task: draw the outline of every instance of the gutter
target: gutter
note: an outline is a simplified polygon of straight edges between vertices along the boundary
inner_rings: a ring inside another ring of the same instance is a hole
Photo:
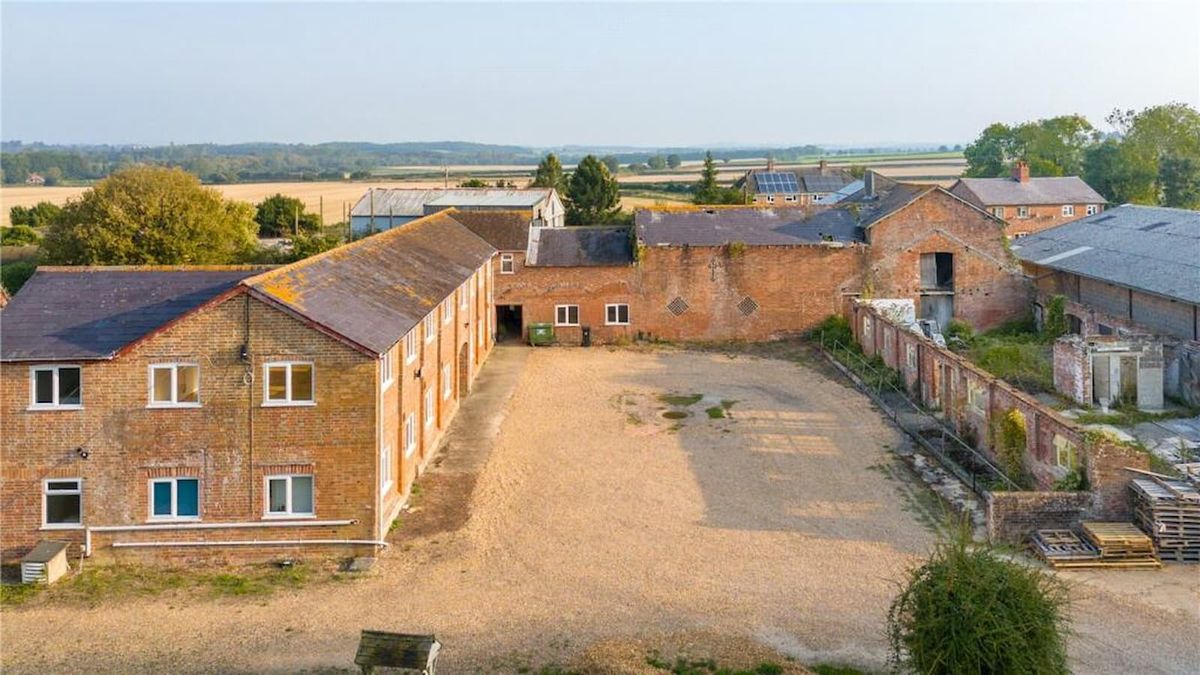
[[[148,531],[225,529],[315,527],[332,527],[358,524],[358,519],[343,519],[341,520],[317,520],[273,522],[269,521],[236,522],[220,523],[157,523],[134,525],[90,526],[85,528],[84,555],[90,558],[92,551],[92,532],[125,532]],[[143,545],[151,545],[151,543],[142,544],[126,543],[122,546]],[[317,543],[324,540],[312,540]]]

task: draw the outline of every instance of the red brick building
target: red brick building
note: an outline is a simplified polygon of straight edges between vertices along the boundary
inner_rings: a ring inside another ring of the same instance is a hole
[[[0,425],[4,430],[0,469],[0,553],[6,560],[25,553],[40,539],[64,540],[97,554],[194,559],[287,557],[300,554],[363,555],[376,550],[491,348],[492,247],[454,220],[452,212],[439,214],[282,268],[40,268],[4,311],[0,337]]]
[[[854,177],[846,170],[830,167],[824,159],[815,167],[792,169],[777,169],[772,159],[766,169],[752,169],[732,186],[743,191],[751,203],[762,206],[806,206],[819,204],[855,181]]]
[[[966,201],[985,210],[1008,223],[1008,236],[1018,238],[1104,211],[1106,200],[1077,176],[1053,177],[1030,177],[1028,163],[1019,160],[1013,165],[1011,178],[962,178],[949,188],[951,192]]]

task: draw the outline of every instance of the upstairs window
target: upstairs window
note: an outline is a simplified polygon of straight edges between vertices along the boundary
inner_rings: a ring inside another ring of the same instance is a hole
[[[1062,216],[1067,217],[1074,215],[1074,205],[1062,205]]]
[[[410,457],[416,449],[416,436],[417,430],[415,420],[415,414],[410,412],[405,416],[404,435],[404,453],[405,457]]]
[[[501,274],[513,274],[515,270],[514,255],[505,253],[500,255],[500,270]]]
[[[169,478],[167,479],[155,479],[150,482],[151,506],[151,511],[150,515],[152,519],[199,519],[199,480],[195,478]]]
[[[312,363],[292,362],[265,363],[264,394],[264,406],[309,405],[314,404],[314,368]]]
[[[266,513],[267,517],[310,516],[314,515],[314,481],[312,475],[278,475],[266,477]]]
[[[76,528],[82,525],[82,479],[51,479],[43,481],[43,526],[47,528],[61,528],[65,529]]]
[[[579,305],[557,305],[555,311],[555,324],[559,326],[575,326],[579,325]]]
[[[1017,218],[1026,218],[1030,217],[1030,212],[1029,207],[1025,206],[1018,206],[1017,209]]]
[[[1099,205],[1094,204],[1090,204],[1086,206],[1085,213],[1089,216],[1097,214],[1099,211]]]
[[[381,377],[381,389],[385,390],[390,387],[394,380],[394,376],[393,349],[388,349],[385,353],[381,355],[380,361]]]
[[[436,338],[436,330],[437,324],[435,318],[435,314],[433,312],[423,320],[425,343],[430,343]]]
[[[194,364],[152,364],[150,368],[150,407],[194,407],[200,405],[198,393],[199,385],[198,366]]]
[[[31,369],[31,408],[40,409],[66,409],[82,407],[81,378],[81,368],[77,366],[38,366]]]
[[[418,354],[417,349],[416,331],[414,329],[404,336],[404,344],[405,364],[410,364],[416,360]]]
[[[992,207],[992,215],[997,218],[1004,219],[1005,215],[1005,210],[1003,206]]]
[[[629,324],[629,304],[606,304],[606,325],[625,325]]]
[[[442,316],[443,324],[450,324],[453,319],[455,309],[452,299],[448,299],[442,302]]]

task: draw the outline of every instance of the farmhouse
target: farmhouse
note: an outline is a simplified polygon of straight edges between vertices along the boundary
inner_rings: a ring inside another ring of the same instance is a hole
[[[1009,224],[1009,237],[1018,238],[1103,211],[1106,200],[1077,176],[1030,178],[1028,163],[1019,160],[1013,166],[1011,178],[961,178],[949,188],[953,194],[991,213]]]
[[[788,170],[777,170],[772,159],[766,169],[752,169],[732,187],[745,191],[755,205],[797,205],[802,206],[824,202],[855,180],[851,174],[844,170],[831,168],[825,160],[821,160],[816,168]]]
[[[0,481],[3,496],[0,552],[6,559],[26,552],[41,539],[68,540],[76,551],[178,558],[282,557],[311,552],[352,555],[377,548],[491,348],[492,247],[454,219],[449,210],[282,268],[40,268],[4,311],[0,335],[0,424],[5,429]]]
[[[355,237],[388,230],[429,214],[451,208],[463,211],[524,211],[529,213],[529,221],[533,226],[559,227],[565,225],[565,207],[555,189],[469,189],[465,188],[445,189],[383,189],[371,188],[351,209],[351,228]]]

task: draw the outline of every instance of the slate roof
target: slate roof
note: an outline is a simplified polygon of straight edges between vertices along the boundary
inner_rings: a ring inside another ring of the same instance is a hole
[[[630,237],[630,228],[622,226],[594,226],[590,227],[541,227],[532,229],[527,254],[527,265],[536,266],[615,266],[632,264],[634,259]]]
[[[751,245],[812,245],[827,242],[863,242],[864,238],[855,216],[850,210],[835,208],[769,208],[740,207],[732,208],[667,209],[638,211],[635,216],[639,239],[648,246],[670,245],[719,246],[735,241]]]
[[[1033,234],[1014,242],[1012,249],[1019,258],[1038,265],[1194,304],[1200,304],[1200,212],[1149,206],[1122,205],[1103,212]]]
[[[762,192],[756,178],[759,173],[791,173],[795,175],[799,187],[802,193],[831,193],[839,190],[856,179],[848,172],[841,169],[827,167],[823,170],[819,168],[790,169],[786,170],[776,169],[751,169],[747,175],[735,183],[734,187],[747,186],[752,193],[758,193]]]
[[[458,211],[451,216],[490,244],[499,251],[525,251],[528,244],[529,232],[533,216],[532,211]]]
[[[448,189],[439,188],[433,189],[404,189],[371,188],[356,202],[351,211],[351,216],[371,216],[372,203],[375,217],[397,216],[410,217],[425,215],[425,205],[445,207],[485,207],[515,209],[531,209],[551,197],[552,190],[548,188],[530,189],[470,189],[466,188]]]
[[[395,228],[246,280],[247,284],[257,296],[280,305],[338,335],[366,351],[378,355],[388,350],[466,280],[496,252],[494,248],[454,218],[456,211],[448,210],[413,221],[400,228]]]
[[[1012,178],[963,178],[950,188],[951,192],[975,205],[984,207],[1026,205],[1097,204],[1102,204],[1107,201],[1080,178],[1076,176],[1062,177],[1034,177],[1023,183]]]
[[[11,300],[0,316],[0,361],[111,359],[123,348],[143,338],[224,293],[235,290],[242,280],[264,271],[264,267],[40,267]]]

